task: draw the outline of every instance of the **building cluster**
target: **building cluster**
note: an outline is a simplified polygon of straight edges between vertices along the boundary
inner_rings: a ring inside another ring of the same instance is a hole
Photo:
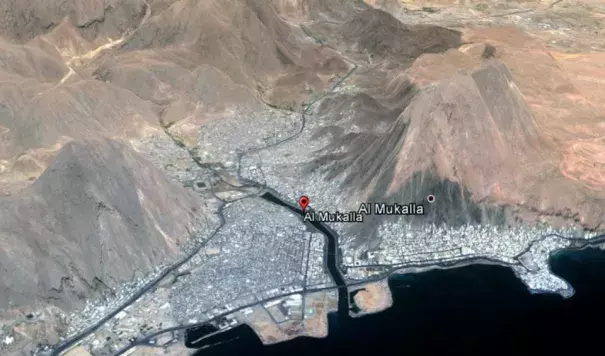
[[[311,237],[311,242],[309,250],[309,259],[306,284],[307,288],[312,289],[324,288],[327,287],[334,286],[334,282],[327,270],[326,263],[326,237],[320,233],[313,233]]]
[[[183,322],[193,319],[199,322],[203,319],[211,319],[252,304],[302,292],[312,284],[315,288],[329,284],[331,280],[324,270],[323,252],[324,248],[323,235],[309,232],[294,213],[259,198],[250,198],[230,204],[223,209],[225,224],[198,255],[184,269],[188,274],[174,284],[171,293],[171,302],[176,319]]]
[[[263,304],[263,306],[267,311],[275,323],[278,324],[291,320],[301,320],[303,317],[303,298],[301,294],[295,294],[284,298],[276,299]]]
[[[412,267],[427,267],[476,260],[481,260],[511,266],[531,290],[559,292],[569,287],[564,282],[550,273],[547,263],[548,258],[552,252],[569,245],[569,239],[562,237],[573,235],[572,231],[545,226],[527,227],[502,227],[486,225],[464,225],[457,227],[449,227],[426,224],[424,225],[405,223],[393,219],[383,221],[378,230],[378,238],[381,242],[370,248],[365,245],[357,246],[351,241],[344,240],[341,246],[343,253],[343,268],[346,272],[346,278],[352,280],[361,280],[390,272],[394,270]],[[531,253],[531,259],[540,267],[532,271],[521,260],[521,255],[527,257],[528,249]]]

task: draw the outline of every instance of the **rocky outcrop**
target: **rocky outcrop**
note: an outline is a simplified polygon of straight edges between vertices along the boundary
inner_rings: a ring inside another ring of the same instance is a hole
[[[460,32],[436,26],[409,26],[397,20],[394,16],[387,12],[373,8],[369,8],[356,14],[345,22],[339,29],[345,41],[354,44],[359,50],[364,51],[373,56],[394,57],[403,64],[410,61],[424,53],[437,53],[442,52],[449,48],[457,48],[461,43]]]
[[[47,32],[61,23],[66,19],[84,35],[90,38],[94,38],[98,36],[116,38],[129,29],[133,29],[144,15],[146,6],[144,0],[87,0],[75,2],[65,1],[46,1],[25,0],[21,1],[11,1],[0,3],[0,33],[12,40],[24,42],[36,36]]]

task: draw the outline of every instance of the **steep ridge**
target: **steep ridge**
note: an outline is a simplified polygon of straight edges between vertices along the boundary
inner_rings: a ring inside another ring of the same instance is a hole
[[[67,1],[44,1],[25,0],[21,1],[8,1],[0,4],[0,33],[11,40],[24,42],[36,36],[47,32],[67,19],[82,35],[90,39],[98,37],[109,37],[118,38],[124,31],[136,27],[145,13],[145,0],[87,0],[75,2]]]
[[[161,134],[157,112],[153,106],[125,90],[77,73],[67,60],[69,56],[63,57],[41,36],[27,44],[16,44],[0,41],[0,78],[2,82],[0,100],[0,191],[2,195],[18,191],[41,174],[65,142],[74,139],[109,137],[120,137],[124,139],[137,139],[153,134]]]
[[[351,43],[361,51],[365,51],[373,56],[388,57],[395,57],[404,64],[424,53],[438,53],[444,51],[448,48],[460,46],[460,36],[457,31],[435,26],[427,26],[423,25],[407,26],[385,11],[373,8],[369,8],[359,12],[340,26],[339,30],[345,41]]]
[[[123,144],[107,139],[87,141],[72,141],[65,146],[51,165],[33,185],[18,195],[0,199],[0,233],[2,237],[1,260],[0,309],[39,304],[47,301],[66,309],[81,305],[88,297],[117,286],[119,282],[143,275],[166,259],[178,255],[181,246],[195,230],[204,227],[203,203],[177,184],[169,181],[157,168]]]
[[[0,162],[4,167],[0,180],[10,181],[22,179],[36,178],[48,165],[61,145],[71,139],[119,136],[125,138],[138,138],[160,130],[156,113],[150,105],[131,93],[117,87],[96,81],[86,80],[63,84],[55,83],[41,83],[34,79],[27,79],[8,74],[6,76],[14,85],[2,87],[5,94],[0,101],[3,105],[5,115],[0,115],[0,127],[4,128],[1,133],[5,139],[0,144]],[[24,82],[31,84],[29,90],[22,90]]]
[[[351,80],[356,97],[363,93],[372,97],[374,102],[364,101],[353,111],[340,109],[351,94],[337,94],[325,100],[316,112],[334,137],[317,159],[305,166],[309,175],[322,171],[328,184],[338,182],[342,197],[347,197],[344,209],[355,208],[362,201],[422,202],[428,194],[440,194],[447,204],[429,205],[429,209],[447,209],[410,220],[454,224],[493,222],[499,224],[516,224],[518,219],[530,224],[545,220],[554,224],[577,223],[588,229],[601,229],[604,219],[600,190],[602,180],[598,162],[587,164],[592,159],[599,160],[601,128],[596,102],[590,102],[577,90],[542,44],[533,37],[518,29],[502,28],[464,30],[464,34],[427,25],[405,25],[385,11],[370,8],[359,12],[341,24],[314,24],[310,29],[364,64]],[[382,120],[375,110],[376,103],[402,113],[387,132],[357,125],[350,129],[338,122],[358,116]],[[569,112],[577,112],[573,120]],[[572,119],[577,125],[568,125]]]
[[[297,36],[301,37],[292,28],[280,19],[269,4],[263,1],[200,1],[184,0],[173,4],[158,15],[154,16],[121,47],[121,51],[164,48],[174,46],[185,46],[193,52],[191,55],[198,54],[197,59],[217,68],[231,77],[234,82],[254,87],[257,82],[266,84],[269,76],[276,73],[286,65],[295,62],[295,52],[298,48],[293,48]]]
[[[498,60],[489,60],[482,67],[468,74],[458,74],[439,81],[415,94],[403,111],[386,132],[372,132],[366,129],[356,134],[344,134],[343,130],[329,129],[338,138],[324,149],[322,155],[307,166],[308,173],[322,172],[326,180],[339,182],[342,197],[348,197],[343,203],[353,208],[361,201],[410,202],[422,203],[429,194],[439,196],[439,204],[427,205],[427,213],[407,220],[419,224],[433,223],[454,226],[468,224],[515,224],[519,218],[531,224],[544,219],[556,225],[575,221],[590,229],[598,229],[605,216],[596,199],[592,200],[582,185],[566,179],[556,164],[557,153],[552,151],[547,139],[543,137],[529,108],[506,66]],[[353,236],[359,236],[358,243],[370,243],[382,218],[372,216],[370,222],[351,228]],[[321,115],[330,116],[330,110],[320,108]],[[365,111],[376,106],[366,102]],[[336,98],[323,101],[326,107]],[[375,113],[371,118],[381,118]]]
[[[302,30],[281,18],[269,1],[184,1],[165,3],[157,13],[153,3],[151,17],[121,45],[115,56],[98,58],[94,63],[93,76],[129,90],[141,97],[161,106],[162,121],[166,124],[177,124],[171,130],[181,136],[188,145],[195,145],[195,130],[209,120],[248,114],[264,109],[263,102],[275,107],[299,110],[302,103],[315,92],[324,90],[334,77],[346,73],[350,66],[332,50],[312,44]]]
[[[494,62],[468,76],[462,76],[443,81],[425,95],[419,95],[399,118],[410,125],[405,138],[405,142],[398,153],[394,179],[404,181],[410,178],[413,171],[422,171],[428,162],[432,163],[440,176],[449,177],[454,181],[462,181],[474,191],[478,200],[483,199],[495,181],[502,180],[516,186],[522,185],[523,177],[516,176],[515,171],[520,167],[545,159],[536,125],[529,109],[515,85],[507,68],[502,63]],[[397,182],[388,188],[391,193],[397,186]],[[431,157],[433,162],[427,161],[426,157]],[[522,181],[514,181],[515,177]]]

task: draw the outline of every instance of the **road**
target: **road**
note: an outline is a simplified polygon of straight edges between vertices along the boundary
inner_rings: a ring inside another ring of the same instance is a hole
[[[73,346],[78,342],[96,331],[104,324],[133,303],[150,290],[171,273],[175,271],[199,252],[224,225],[224,217],[219,209],[220,225],[208,239],[195,248],[192,252],[171,266],[163,270],[160,275],[148,283],[121,305],[94,324],[57,345],[50,351],[49,355],[54,356],[58,356]],[[240,161],[244,155],[275,146],[296,138],[303,132],[305,128],[306,116],[315,104],[339,88],[357,69],[357,64],[345,58],[352,66],[350,71],[336,82],[324,93],[310,102],[304,104],[304,108],[301,114],[301,126],[298,132],[291,136],[267,146],[242,152],[237,156]],[[198,159],[189,149],[187,151],[196,164],[203,168],[209,168],[205,164]],[[245,182],[244,187],[254,187],[260,190],[267,188],[256,182]],[[165,131],[174,141],[178,145],[183,147],[181,143],[177,138],[170,134],[169,128],[162,125],[165,129]],[[182,327],[177,327],[158,332],[162,333],[174,330],[179,330],[194,327],[198,324]],[[344,281],[341,277],[338,281],[334,280],[338,286],[344,286]],[[147,21],[148,15],[146,10],[146,15],[141,24],[137,29]],[[284,202],[282,202],[290,207],[294,207],[296,205]],[[321,41],[309,35],[314,41],[319,43]],[[325,288],[317,290],[312,291],[319,291],[334,288]],[[224,315],[227,315],[238,310],[234,310]],[[287,294],[279,297],[284,297],[291,294]]]
[[[349,303],[348,296],[348,287],[364,284],[382,279],[397,268],[386,269],[384,274],[378,277],[358,282],[346,283],[339,268],[338,251],[338,237],[328,226],[322,223],[314,223],[313,227],[325,235],[328,242],[328,251],[325,262],[336,285],[335,287],[331,287],[315,289],[305,289],[303,293],[310,293],[338,289],[339,293],[339,315],[343,317],[348,316]],[[194,251],[171,266],[163,270],[160,275],[145,285],[124,303],[97,322],[79,333],[71,337],[55,347],[49,355],[58,356],[81,340],[93,333],[103,325],[150,290],[171,273],[175,271],[201,250],[224,225],[224,218],[219,210],[220,225],[210,238],[196,247]],[[182,330],[200,326],[219,319],[238,311],[258,304],[300,293],[301,292],[292,292],[267,299],[229,311],[205,322],[178,326],[161,330],[149,335],[143,336],[138,340],[117,352],[116,355],[121,355],[137,345],[149,345],[149,341],[164,333]],[[306,104],[301,114],[301,123],[300,130],[292,136],[266,147],[258,148],[245,152],[240,153],[239,160],[246,154],[275,146],[294,139],[302,133],[305,128],[306,116],[315,104],[341,86],[357,69],[357,65],[349,60],[353,68],[333,86],[319,97]],[[290,202],[278,197],[257,182],[245,182],[247,186],[257,188],[269,195],[265,199],[294,211],[300,212],[296,203]],[[578,248],[584,247],[605,239],[605,235],[597,237]],[[203,164],[191,154],[192,158],[200,165]],[[465,261],[459,261],[451,265],[457,265]],[[317,43],[322,43],[322,40],[314,39]],[[306,33],[311,36],[305,28]]]

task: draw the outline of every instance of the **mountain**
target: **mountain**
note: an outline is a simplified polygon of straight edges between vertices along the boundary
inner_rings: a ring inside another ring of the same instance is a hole
[[[0,308],[4,309],[50,302],[66,309],[82,305],[87,298],[117,286],[120,282],[151,271],[162,262],[175,258],[194,231],[204,226],[203,203],[181,186],[171,181],[148,161],[122,143],[108,139],[71,141],[62,148],[53,162],[33,184],[18,194],[2,199],[0,203],[2,246],[2,283]]]
[[[121,0],[51,1],[25,0],[0,3],[0,320],[0,354],[27,354],[80,332],[113,309],[160,268],[179,260],[204,238],[223,233],[235,249],[250,246],[228,231],[246,231],[245,236],[265,236],[263,228],[284,228],[279,212],[267,217],[275,226],[255,225],[237,204],[256,204],[255,195],[266,188],[291,204],[307,194],[313,211],[356,211],[362,203],[423,204],[426,214],[411,216],[367,215],[363,223],[329,224],[337,234],[347,281],[360,277],[351,261],[384,264],[397,260],[432,265],[479,259],[510,265],[529,286],[538,278],[563,283],[544,269],[528,271],[518,257],[523,253],[538,266],[556,247],[533,245],[543,241],[537,232],[571,227],[584,234],[603,231],[605,218],[605,135],[603,10],[596,2],[565,3],[472,1],[222,0]],[[219,247],[192,256],[189,266],[179,271],[179,289],[164,288],[178,278],[150,290],[133,308],[148,306],[122,320],[137,337],[146,330],[136,318],[175,300],[180,302],[165,325],[204,316],[189,314],[192,299],[200,306],[222,309],[234,287],[214,280],[213,294],[199,292],[189,280],[208,281],[202,263],[212,258],[225,283],[235,283],[258,258],[240,253],[235,267],[222,258]],[[128,342],[103,333],[120,323],[116,319],[82,345],[100,355],[111,354]],[[294,262],[304,249],[281,241],[268,245],[295,248],[292,252],[275,251]],[[265,280],[300,269],[298,265],[272,272],[266,263]],[[267,292],[259,285],[246,292],[257,295]]]

